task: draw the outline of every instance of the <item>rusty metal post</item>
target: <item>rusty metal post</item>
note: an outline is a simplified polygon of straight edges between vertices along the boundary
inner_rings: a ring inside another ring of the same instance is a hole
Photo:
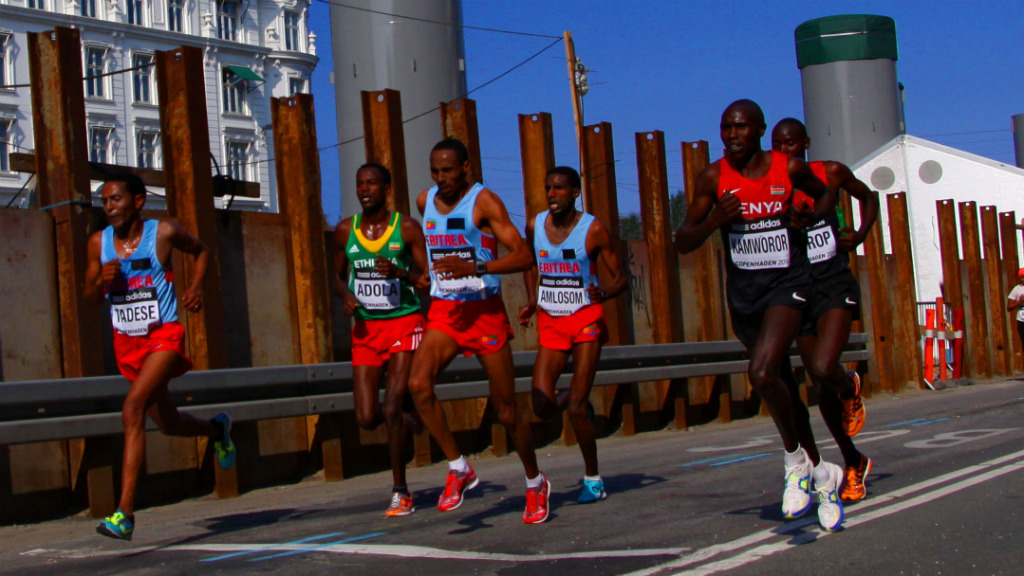
[[[972,201],[959,203],[962,245],[967,274],[967,292],[965,296],[965,316],[967,320],[967,346],[970,353],[964,355],[964,377],[981,376],[991,379],[992,373],[987,324],[986,294],[983,282],[979,236],[978,216],[976,203]]]
[[[656,344],[678,342],[681,338],[681,317],[679,271],[678,261],[672,239],[664,133],[660,131],[644,132],[635,135],[637,156],[643,236],[648,246],[651,269],[652,300],[662,307],[662,312],[653,317],[653,338]],[[640,388],[640,412],[651,412],[660,410],[664,407],[670,384],[668,380],[652,383],[643,383]]]
[[[983,206],[981,217],[984,252],[984,271],[987,289],[986,299],[989,310],[988,320],[991,345],[993,352],[992,364],[995,370],[1005,376],[1012,372],[1012,357],[1007,341],[1006,319],[1008,315],[1003,304],[1007,294],[1000,268],[1000,240],[998,230],[998,213],[995,206]]]
[[[161,132],[168,215],[204,242],[209,251],[209,261],[203,283],[203,309],[198,312],[187,312],[186,322],[189,338],[189,351],[196,370],[226,368],[227,358],[225,339],[224,310],[221,287],[217,231],[213,192],[207,104],[202,49],[194,47],[182,47],[172,51],[156,51],[156,72],[161,124]],[[214,465],[216,494],[222,498],[238,496],[237,466],[228,471]],[[182,287],[189,284],[193,274],[191,266],[184,266],[179,276]],[[199,442],[199,447],[205,451],[205,443]]]
[[[91,194],[88,173],[88,139],[85,121],[81,58],[80,31],[57,27],[53,32],[28,33],[33,123],[35,137],[37,186],[41,205],[48,206],[55,223],[63,366],[63,376],[69,378],[103,374],[102,340],[96,305],[83,299],[79,287],[85,275],[87,246],[92,226]]]
[[[518,114],[523,181],[527,223],[531,222],[537,214],[546,210],[548,204],[545,191],[546,172],[555,166],[552,118],[549,113],[542,112],[535,114]]]
[[[604,122],[584,127],[583,132],[585,159],[580,173],[585,173],[586,188],[584,195],[584,209],[607,227],[614,243],[618,246],[624,270],[628,272],[628,260],[627,247],[620,236],[618,203],[612,127],[610,123]],[[636,430],[636,410],[635,385],[627,386],[606,386],[593,390],[590,397],[597,414],[607,417],[611,416],[616,396],[621,389],[624,395],[621,410],[622,428],[625,435],[633,435]],[[614,299],[603,303],[603,309],[609,332],[609,346],[632,344],[630,328],[632,317],[628,294],[624,293]],[[601,282],[609,281],[604,270],[599,270]]]
[[[41,204],[49,207],[54,223],[60,319],[62,374],[67,378],[102,375],[103,371],[102,339],[97,306],[82,297],[80,288],[87,264],[87,244],[92,231],[92,214],[82,76],[80,31],[59,27],[51,32],[27,33],[29,58],[37,183]],[[114,460],[116,451],[108,438],[74,439],[68,442],[72,489],[77,485],[81,474],[85,475],[90,515],[95,518],[112,514],[116,505],[114,486]]]
[[[400,92],[389,89],[372,92],[365,91],[361,92],[366,158],[367,162],[376,162],[388,168],[392,176],[391,193],[387,200],[389,209],[405,214],[410,214],[409,191]]]
[[[684,341],[691,342],[723,340],[727,337],[724,322],[725,301],[723,297],[724,291],[720,283],[722,272],[720,265],[721,239],[720,234],[712,234],[700,248],[688,254],[679,256],[681,267]],[[708,376],[688,379],[688,397],[693,404],[707,404],[718,387],[719,421],[731,422],[731,386],[728,377]],[[698,176],[710,163],[708,141],[681,142],[684,183],[687,203],[692,202]],[[685,423],[677,421],[677,429]],[[677,420],[681,410],[677,410]]]
[[[288,223],[292,267],[295,290],[300,353],[302,364],[319,364],[333,361],[333,348],[327,264],[321,197],[321,182],[313,97],[306,94],[297,94],[289,98],[271,98],[271,106],[276,170],[280,209]],[[326,480],[337,480],[327,472],[342,470],[341,435],[329,434],[339,428],[326,422],[321,428],[318,416],[308,416],[306,420],[308,449],[312,449],[317,430],[322,429],[321,442]],[[395,192],[395,200],[404,196]],[[408,205],[408,193],[403,197]]]
[[[1015,213],[1011,211],[999,213],[999,227],[1002,257],[1001,261],[1003,289],[1000,303],[1005,302],[1010,289],[1018,283],[1017,272],[1019,268],[1018,241]],[[1017,335],[1016,324],[1016,314],[1005,312],[1004,318],[1008,335],[1006,339],[1007,351],[1011,373],[1018,373],[1024,370],[1024,357],[1022,357],[1022,343]]]
[[[939,236],[943,277],[943,289],[945,301],[954,309],[964,306],[963,292],[961,283],[959,245],[957,238],[957,228],[955,208],[953,200],[940,200],[936,202],[938,216]]]
[[[919,331],[917,319],[916,289],[906,193],[901,192],[887,195],[890,235],[896,271],[895,285],[899,286],[896,299],[892,304],[892,317],[893,343],[898,361],[894,363],[894,391],[898,391],[896,385],[902,387],[910,384],[924,388],[923,373],[923,358],[919,344]]]
[[[893,391],[893,360],[891,348],[892,327],[890,321],[891,316],[886,286],[884,242],[881,227],[876,225],[872,227],[863,245],[865,253],[870,291],[872,327],[869,367],[874,367],[875,380],[871,387],[872,392],[883,390]]]
[[[443,138],[456,138],[466,145],[470,156],[471,168],[467,178],[469,182],[483,182],[481,158],[476,107],[475,101],[467,98],[445,103],[441,103],[440,108]]]

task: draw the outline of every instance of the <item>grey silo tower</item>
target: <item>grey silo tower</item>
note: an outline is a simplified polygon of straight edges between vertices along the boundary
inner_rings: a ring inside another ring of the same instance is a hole
[[[833,160],[852,165],[895,137],[906,132],[901,89],[896,72],[897,44],[894,20],[886,16],[868,15],[836,15],[803,22],[795,31],[797,62],[801,72],[805,121],[812,144],[808,152],[809,160]]]

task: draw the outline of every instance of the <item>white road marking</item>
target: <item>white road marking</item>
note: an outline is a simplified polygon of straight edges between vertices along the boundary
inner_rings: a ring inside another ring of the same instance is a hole
[[[846,528],[903,510],[908,504],[917,505],[1004,474],[1024,468],[1024,461],[988,473],[983,471],[1024,457],[1024,450],[926,480],[859,503],[844,523]],[[733,541],[708,547],[664,564],[632,572],[625,576],[650,576],[670,570],[691,566],[720,555],[735,552],[771,538],[801,531],[809,527],[817,527],[817,519],[805,519],[761,531]],[[763,556],[788,549],[795,545],[830,534],[817,529],[779,543],[760,546],[744,553],[740,558],[746,557],[746,564]],[[978,476],[896,504],[869,514],[860,514],[865,510],[903,498],[908,495],[973,474]],[[728,562],[732,558],[704,566],[699,569]],[[673,574],[697,574],[711,572],[673,572]],[[733,564],[727,567],[736,567],[740,564]]]

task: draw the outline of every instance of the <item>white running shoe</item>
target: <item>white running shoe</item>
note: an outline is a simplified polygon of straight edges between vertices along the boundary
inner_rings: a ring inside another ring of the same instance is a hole
[[[794,519],[803,516],[811,508],[810,486],[813,466],[805,451],[801,447],[800,452],[804,461],[796,466],[785,466],[785,485],[782,506],[782,511],[786,519]]]
[[[815,485],[814,490],[818,503],[818,515],[819,523],[824,531],[831,532],[838,530],[844,521],[844,508],[838,495],[843,483],[843,471],[841,467],[835,464],[822,461],[820,465],[825,465],[829,472],[829,481],[823,484]]]

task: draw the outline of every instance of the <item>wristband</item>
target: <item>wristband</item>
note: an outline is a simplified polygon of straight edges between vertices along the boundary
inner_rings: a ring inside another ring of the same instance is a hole
[[[478,276],[483,276],[487,274],[487,261],[477,260],[475,263],[475,274]]]

